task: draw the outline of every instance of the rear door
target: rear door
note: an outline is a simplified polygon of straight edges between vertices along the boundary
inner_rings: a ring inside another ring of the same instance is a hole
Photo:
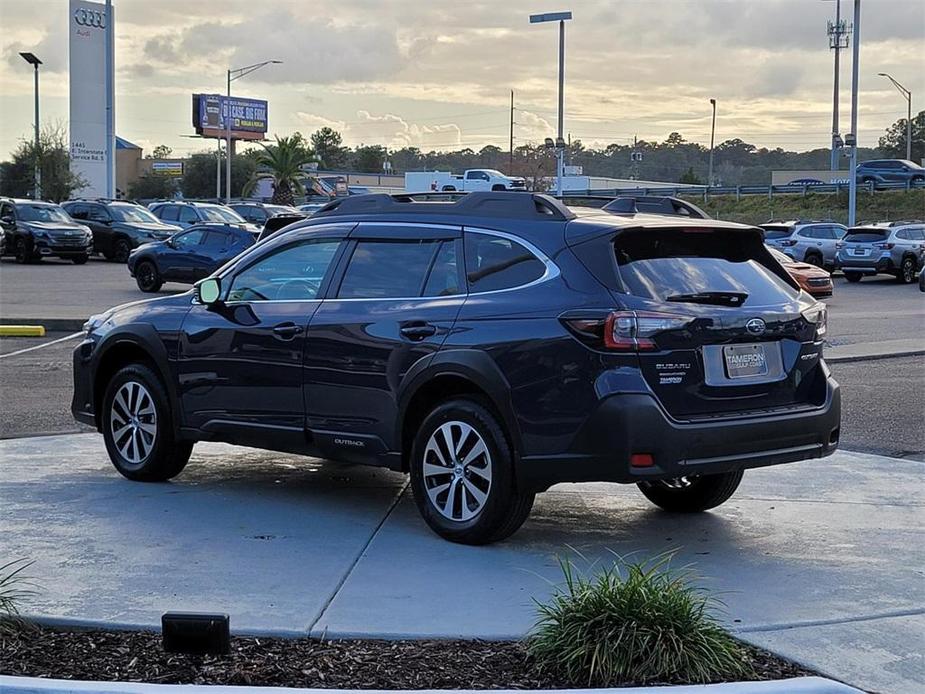
[[[387,223],[363,223],[353,230],[344,258],[327,297],[311,321],[305,354],[305,396],[308,425],[320,450],[342,459],[363,459],[372,454],[398,450],[399,442],[395,440],[399,386],[411,367],[424,364],[439,349],[451,331],[465,297],[461,263],[461,228],[452,226]]]
[[[815,342],[816,330],[801,314],[815,302],[804,301],[791,278],[764,249],[759,235],[736,230],[679,229],[664,230],[642,229],[618,234],[614,243],[619,273],[626,294],[617,295],[620,302],[636,312],[639,320],[663,320],[666,313],[674,326],[656,334],[651,350],[639,352],[640,366],[650,387],[670,414],[682,418],[708,417],[772,408],[808,405],[824,397],[824,380],[815,379],[822,347]]]

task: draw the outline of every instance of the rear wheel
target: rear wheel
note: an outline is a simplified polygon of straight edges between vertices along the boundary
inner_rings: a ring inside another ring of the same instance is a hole
[[[897,279],[900,283],[907,284],[911,283],[915,280],[916,263],[914,259],[908,256],[903,259],[899,272],[897,275]]]
[[[89,255],[85,255],[75,256],[71,258],[72,262],[76,265],[82,265],[87,263],[89,259]]]
[[[140,261],[135,269],[136,283],[140,290],[147,293],[157,292],[163,284],[163,280],[161,279],[156,267],[151,261]]]
[[[743,471],[739,471],[710,475],[691,476],[659,481],[638,483],[638,487],[646,498],[666,511],[684,513],[700,512],[719,506],[731,497],[741,482]]]
[[[805,257],[805,262],[820,268],[823,266],[823,258],[820,254],[816,253],[808,253]]]
[[[168,397],[159,379],[149,366],[142,364],[131,364],[118,371],[109,382],[104,395],[101,420],[106,448],[113,465],[124,476],[135,481],[164,481],[172,478],[181,472],[187,463],[192,451],[193,443],[176,441],[174,433]]]
[[[425,419],[415,438],[410,461],[411,484],[416,504],[423,518],[433,531],[448,540],[465,544],[477,545],[502,540],[514,533],[528,517],[535,495],[518,491],[514,477],[513,453],[499,421],[490,410],[477,400],[456,399],[441,404]]]
[[[844,274],[847,281],[852,283],[856,283],[861,281],[862,277],[862,273],[856,272],[846,271]]]

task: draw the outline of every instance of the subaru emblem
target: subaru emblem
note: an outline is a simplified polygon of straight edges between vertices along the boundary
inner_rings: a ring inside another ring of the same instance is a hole
[[[760,335],[764,333],[766,329],[766,324],[761,318],[752,318],[746,322],[745,327],[748,332],[753,335]]]

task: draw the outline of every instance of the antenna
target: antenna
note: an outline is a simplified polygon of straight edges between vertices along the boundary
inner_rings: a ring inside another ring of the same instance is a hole
[[[841,0],[835,0],[836,6],[836,18],[834,22],[830,20],[826,23],[830,49],[834,51],[833,115],[831,138],[831,157],[830,166],[832,171],[836,171],[839,165],[838,160],[838,150],[844,145],[839,130],[839,88],[840,66],[840,51],[848,47],[849,43],[849,38],[852,28],[845,20],[841,18],[840,7]]]

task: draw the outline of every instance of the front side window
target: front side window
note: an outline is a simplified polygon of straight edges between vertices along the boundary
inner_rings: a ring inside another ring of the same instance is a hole
[[[108,212],[100,206],[94,206],[90,206],[87,217],[87,220],[103,222],[110,221],[110,216]]]
[[[166,205],[156,209],[155,213],[161,220],[168,221],[177,221],[178,219],[179,207],[175,205]]]
[[[512,288],[528,284],[542,277],[546,271],[546,265],[525,247],[514,241],[501,237],[470,232],[466,234],[465,249],[467,278],[471,292],[481,292]]]
[[[186,233],[175,235],[172,239],[173,246],[179,250],[189,250],[200,244],[204,231],[201,229],[195,229]]]
[[[227,300],[232,301],[311,300],[316,298],[340,243],[338,240],[306,240],[284,247],[260,259],[236,275],[232,281]]]
[[[341,283],[337,298],[396,298],[421,296],[423,286],[439,243],[430,239],[414,240],[362,240],[357,243]]]

